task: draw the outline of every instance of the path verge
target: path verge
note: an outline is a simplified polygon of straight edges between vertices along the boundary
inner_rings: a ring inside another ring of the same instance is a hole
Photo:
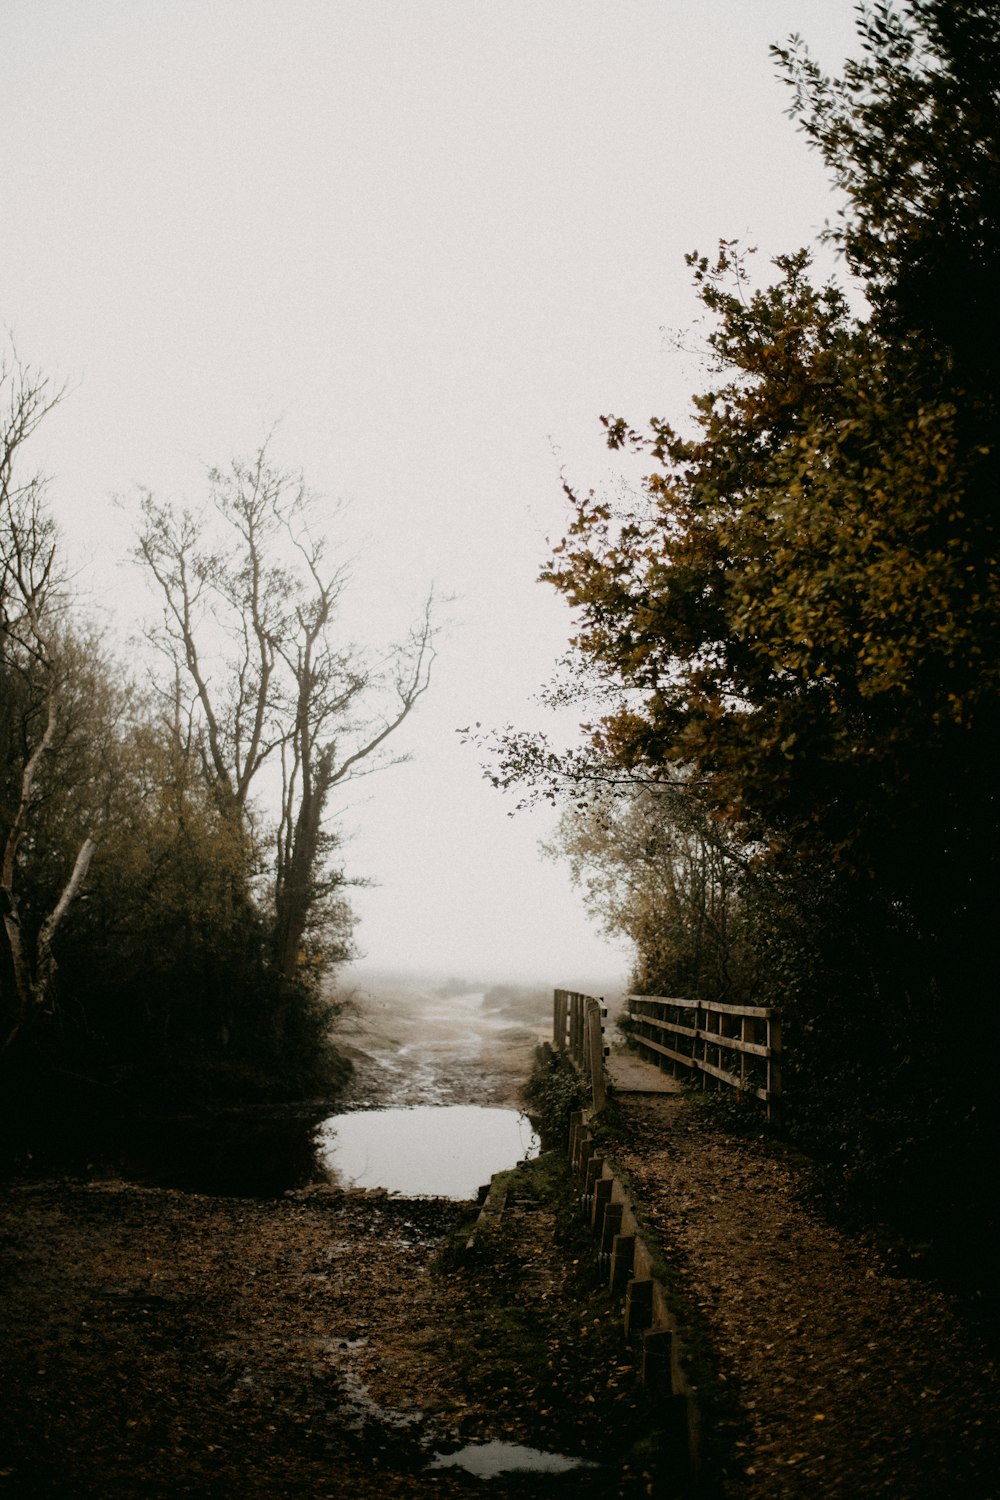
[[[983,1500],[998,1493],[1000,1381],[985,1331],[946,1293],[929,1282],[895,1274],[873,1246],[838,1231],[806,1197],[804,1175],[795,1158],[766,1140],[729,1134],[708,1123],[688,1095],[620,1094],[604,1125],[604,1151],[629,1182],[653,1235],[711,1349],[728,1410],[714,1436],[714,1450],[723,1457],[719,1484],[726,1495],[836,1500],[887,1494],[894,1500],[937,1500],[949,1491]]]

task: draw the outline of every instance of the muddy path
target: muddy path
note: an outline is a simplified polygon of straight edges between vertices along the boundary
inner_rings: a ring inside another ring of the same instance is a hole
[[[832,1224],[815,1192],[806,1161],[763,1133],[734,1134],[711,1120],[689,1093],[623,1097],[619,1102],[615,1141],[608,1148],[633,1185],[654,1238],[664,1253],[683,1301],[686,1326],[707,1344],[720,1400],[714,1447],[725,1454],[724,1494],[736,1500],[853,1500],[881,1496],[894,1500],[937,1500],[952,1493],[966,1500],[992,1500],[1000,1494],[1000,1380],[996,1331],[977,1302],[959,1298],[893,1257],[874,1234],[851,1233]]]
[[[532,1066],[536,1046],[551,1035],[551,991],[523,986],[479,985],[459,980],[437,985],[391,974],[361,980],[347,998],[335,1032],[338,1044],[355,1068],[341,1103],[345,1109],[432,1105],[470,1105],[519,1107],[521,1087]]]
[[[395,1496],[468,1494],[609,1496],[646,1494],[659,1466],[633,1360],[620,1339],[620,1311],[598,1288],[589,1246],[559,1159],[546,1158],[514,1175],[503,1225],[466,1252],[475,1203],[344,1190],[322,1180],[270,1199],[193,1193],[104,1175],[5,1184],[0,1204],[0,1496],[65,1497]],[[350,1023],[357,1066],[351,1102],[358,1108],[407,1101],[515,1103],[535,1042],[529,1021],[467,997],[433,995],[408,1007],[357,1014]],[[477,1477],[467,1461],[511,1453],[499,1443],[533,1451],[532,1467]],[[447,1006],[434,1021],[437,1001],[457,1000],[462,1026],[449,1029]],[[550,1471],[563,1458],[578,1466]]]

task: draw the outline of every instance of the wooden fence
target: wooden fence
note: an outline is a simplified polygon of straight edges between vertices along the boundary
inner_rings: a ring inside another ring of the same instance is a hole
[[[639,1055],[677,1076],[699,1076],[704,1087],[725,1085],[765,1102],[769,1122],[779,1117],[781,1094],[781,1021],[772,1008],[737,1005],[674,998],[629,995],[627,1032]],[[604,1022],[608,1013],[601,999],[557,988],[554,993],[553,1047],[568,1056],[581,1074],[591,1082],[594,1109],[603,1109],[606,1097]]]
[[[699,1074],[704,1087],[711,1081],[736,1088],[741,1094],[755,1096],[766,1104],[768,1120],[776,1120],[781,1106],[781,1043],[780,1020],[772,1008],[725,1004],[664,997],[628,996],[629,1037],[641,1055],[679,1076]]]
[[[594,1109],[603,1109],[606,1099],[606,1084],[604,1064],[605,1050],[603,1035],[603,1025],[607,1012],[601,1000],[575,992],[555,989],[554,997],[553,1045],[556,1051],[568,1055],[580,1073],[591,1081]]]

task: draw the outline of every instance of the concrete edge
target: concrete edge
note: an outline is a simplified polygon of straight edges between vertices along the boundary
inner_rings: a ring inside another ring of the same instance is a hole
[[[509,1184],[508,1173],[495,1174],[491,1180],[479,1213],[466,1242],[465,1248],[467,1252],[473,1251],[480,1235],[499,1223],[505,1210]]]

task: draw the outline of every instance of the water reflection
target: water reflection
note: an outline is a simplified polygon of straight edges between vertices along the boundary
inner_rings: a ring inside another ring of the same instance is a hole
[[[334,1180],[348,1187],[381,1188],[406,1196],[438,1196],[460,1201],[475,1198],[478,1190],[495,1173],[513,1167],[519,1160],[536,1155],[540,1144],[526,1116],[514,1110],[465,1105],[362,1111],[334,1116],[322,1123],[317,1136],[318,1156]]]
[[[436,1453],[430,1468],[458,1467],[477,1477],[486,1478],[505,1472],[562,1473],[581,1468],[593,1468],[594,1464],[582,1459],[569,1457],[499,1440],[469,1445],[451,1454]]]

